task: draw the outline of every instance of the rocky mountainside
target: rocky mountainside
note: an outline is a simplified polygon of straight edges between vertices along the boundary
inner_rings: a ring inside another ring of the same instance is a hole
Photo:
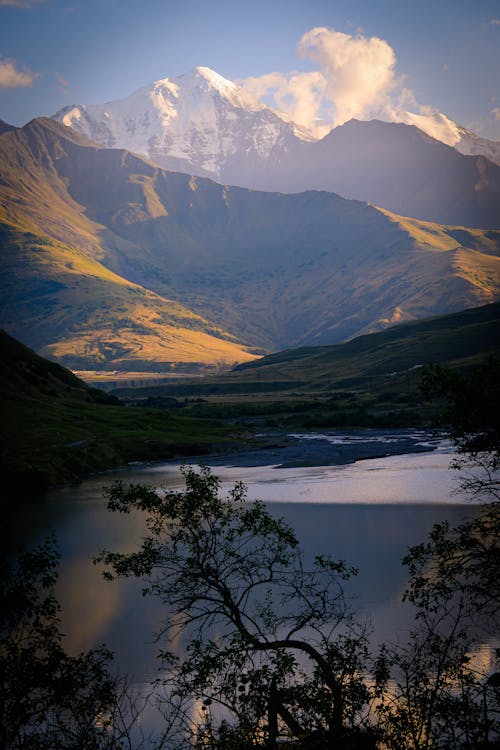
[[[485,157],[498,166],[500,163],[500,142],[483,138],[468,130],[458,125],[457,129],[461,139],[453,147],[464,155],[476,155]]]
[[[373,121],[367,122],[351,121],[334,129],[319,142],[239,87],[208,68],[197,68],[175,79],[163,79],[141,89],[125,99],[100,105],[77,105],[66,107],[53,117],[104,146],[125,148],[144,155],[161,166],[199,176],[210,177],[221,183],[268,191],[299,192],[312,189],[336,192],[343,196],[370,202],[397,213],[425,220],[483,228],[500,228],[500,166],[492,162],[500,158],[500,145],[480,138],[456,125],[460,138],[454,149],[434,139],[413,125]]]
[[[101,181],[100,191],[95,190],[94,201],[99,201],[101,194],[113,189],[106,154],[124,157],[124,152],[105,152],[86,141],[69,129],[44,119],[34,121],[24,128],[6,132],[0,136],[0,238],[2,273],[0,280],[0,325],[34,349],[73,368],[91,369],[104,367],[132,369],[196,369],[248,360],[255,357],[231,335],[186,307],[125,278],[104,265],[103,260],[113,266],[102,238],[105,227],[88,217],[86,204],[76,202],[68,188],[71,180],[85,191],[85,162],[94,156],[103,157],[95,177]]]
[[[253,356],[242,344],[269,351],[305,344],[333,343],[398,322],[493,302],[500,297],[500,232],[464,229],[403,218],[392,213],[329,193],[312,191],[291,195],[225,187],[206,179],[168,172],[125,150],[98,147],[61,124],[43,118],[0,136],[0,213],[2,237],[2,326],[27,344],[75,368],[197,367],[202,363],[245,361]]]

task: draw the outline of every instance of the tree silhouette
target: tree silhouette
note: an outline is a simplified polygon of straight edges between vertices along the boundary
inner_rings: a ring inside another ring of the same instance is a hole
[[[225,498],[220,498],[220,482],[206,467],[184,469],[185,490],[159,492],[150,486],[114,484],[108,491],[108,506],[113,510],[127,513],[134,509],[146,512],[149,532],[138,550],[131,553],[103,552],[98,559],[107,566],[106,577],[137,576],[145,580],[147,592],[157,595],[167,607],[170,644],[161,654],[172,696],[181,700],[189,696],[201,711],[194,731],[197,747],[273,747],[279,731],[302,741],[302,747],[351,748],[354,736],[374,748],[373,741],[360,728],[368,727],[371,692],[364,677],[368,656],[366,634],[351,612],[342,586],[356,572],[344,563],[321,555],[310,569],[305,567],[301,550],[293,530],[281,520],[275,519],[260,502],[245,504],[245,487],[238,482]],[[178,642],[181,633],[184,646],[175,653],[171,642]]]

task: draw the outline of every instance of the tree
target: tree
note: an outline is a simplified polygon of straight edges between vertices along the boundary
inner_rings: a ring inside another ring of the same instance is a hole
[[[453,528],[446,522],[434,526],[427,542],[411,549],[404,562],[409,566],[411,581],[408,598],[422,608],[439,599],[449,602],[454,598],[460,601],[464,616],[476,618],[480,615],[498,630],[500,605],[500,408],[500,362],[491,356],[469,374],[463,374],[441,367],[427,368],[424,372],[422,386],[424,395],[444,401],[444,407],[439,420],[448,430],[457,450],[457,456],[450,465],[461,472],[461,489],[475,500],[480,500],[483,504],[478,515]]]
[[[199,469],[184,468],[185,491],[158,491],[151,487],[115,483],[108,491],[108,508],[128,514],[132,509],[146,512],[148,533],[135,553],[103,552],[98,559],[107,566],[106,577],[136,576],[146,580],[145,592],[157,595],[167,608],[169,645],[161,653],[172,700],[192,699],[191,710],[200,709],[191,740],[198,748],[274,747],[279,731],[302,741],[300,747],[348,748],[375,747],[369,733],[359,730],[369,726],[368,707],[372,695],[365,679],[368,654],[365,631],[352,615],[344,591],[344,583],[356,572],[344,563],[321,555],[308,570],[294,532],[283,520],[275,519],[260,502],[245,504],[245,487],[238,482],[225,498],[220,497],[220,482],[206,466]],[[174,648],[182,634],[183,647]]]
[[[137,720],[143,706],[127,685],[112,669],[112,655],[104,646],[73,656],[65,652],[59,623],[60,607],[54,593],[59,559],[53,540],[49,540],[33,550],[22,554],[17,562],[3,561],[0,567],[0,749],[5,750],[122,750],[153,746],[141,731]]]
[[[430,366],[423,369],[421,388],[423,396],[429,400],[437,400],[443,406],[435,423],[448,430],[457,450],[457,457],[451,465],[462,473],[461,488],[471,496],[486,501],[500,501],[500,361],[493,357],[489,357],[468,374],[438,366]]]
[[[114,484],[108,491],[108,508],[127,514],[133,510],[146,513],[148,532],[138,550],[131,553],[103,552],[99,559],[107,566],[106,577],[137,576],[145,581],[145,592],[157,595],[165,605],[169,621],[159,637],[168,639],[161,653],[169,701],[181,719],[186,746],[200,750],[241,750],[258,747],[274,748],[279,733],[294,738],[295,748],[383,748],[387,750],[475,750],[497,746],[499,737],[497,675],[484,674],[471,657],[482,618],[495,627],[498,613],[498,483],[496,475],[499,464],[497,363],[492,360],[467,377],[435,367],[426,371],[423,386],[447,404],[446,420],[457,447],[460,467],[484,469],[465,488],[489,501],[478,515],[454,528],[445,523],[434,526],[428,541],[411,549],[405,560],[411,577],[405,597],[415,609],[415,624],[406,644],[385,645],[375,662],[370,659],[366,630],[354,617],[343,588],[355,571],[344,562],[321,556],[307,569],[294,531],[281,520],[274,519],[261,503],[245,504],[245,488],[237,483],[226,499],[220,497],[220,481],[206,468],[184,469],[185,489],[177,493],[138,485]]]
[[[424,587],[412,577],[406,598],[416,606],[415,622],[407,642],[383,647],[378,663],[379,685],[386,684],[379,692],[380,700],[376,708],[385,747],[390,750],[477,750],[481,747],[499,747],[487,744],[489,738],[500,734],[498,693],[486,690],[488,676],[474,654],[478,633],[473,630],[469,597],[440,585]],[[475,610],[475,618],[480,617],[480,610]]]
[[[382,692],[378,711],[387,746],[399,750],[449,749],[472,750],[482,747],[497,747],[500,734],[499,713],[499,694],[495,687],[496,675],[485,674],[474,662],[473,651],[484,630],[498,637],[500,604],[500,512],[498,471],[500,464],[500,365],[495,359],[490,359],[467,375],[439,367],[426,368],[423,378],[423,392],[427,397],[440,399],[444,406],[439,423],[447,427],[457,449],[457,457],[451,465],[462,472],[461,489],[485,503],[478,514],[455,527],[446,522],[434,525],[427,541],[410,549],[403,562],[408,567],[410,578],[405,597],[416,609],[415,626],[407,644],[385,649],[379,663],[379,670],[392,679],[391,689]],[[497,738],[496,745],[490,741],[493,736]]]

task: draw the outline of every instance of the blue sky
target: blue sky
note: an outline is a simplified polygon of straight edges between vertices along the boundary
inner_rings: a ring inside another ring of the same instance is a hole
[[[306,33],[318,27],[328,30],[327,44],[349,49],[353,65],[375,45],[374,39],[382,40],[377,49],[386,59],[377,106],[404,95],[405,105],[422,114],[428,105],[482,135],[500,141],[500,3],[496,0],[422,0],[418,2],[363,0],[255,0],[251,3],[234,0],[163,0],[0,0],[0,119],[19,125],[38,115],[49,115],[69,103],[99,103],[126,96],[141,86],[163,77],[174,77],[198,65],[210,67],[229,79],[253,79],[254,88],[264,93],[263,76],[280,73],[282,104],[290,90],[291,72],[299,73],[301,92],[310,79],[303,74],[320,75],[328,88],[334,123],[338,124],[341,111],[366,117],[375,100],[359,89],[360,101],[355,95],[364,71],[358,69],[355,80],[351,69],[332,68],[331,58],[320,57],[317,46],[301,57],[296,49]],[[334,89],[335,85],[352,88],[355,101],[344,102]],[[266,102],[274,93],[269,87]]]

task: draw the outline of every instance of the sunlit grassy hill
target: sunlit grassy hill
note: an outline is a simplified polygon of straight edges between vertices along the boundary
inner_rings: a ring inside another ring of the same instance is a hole
[[[260,379],[274,382],[278,379],[305,382],[312,388],[324,387],[366,385],[371,381],[385,382],[389,384],[393,377],[429,364],[440,364],[449,367],[471,367],[487,356],[493,355],[500,356],[500,302],[452,314],[395,325],[384,331],[361,336],[339,345],[291,349],[261,358],[254,363],[238,366],[230,376],[236,380]]]
[[[202,368],[221,361],[229,365],[251,359],[252,355],[216,326],[177,303],[129,281],[111,271],[82,251],[46,237],[26,233],[4,225],[0,230],[2,245],[2,271],[0,291],[4,305],[2,323],[12,333],[44,355],[52,357],[74,369],[84,366],[98,368],[105,366],[124,369],[171,368],[181,365]]]
[[[293,414],[293,420],[305,424],[319,423],[318,409],[324,425],[415,424],[429,421],[430,417],[421,400],[419,388],[422,366],[435,364],[468,370],[489,356],[500,357],[500,302],[456,313],[395,325],[384,331],[363,335],[343,344],[289,349],[237,367],[233,372],[197,381],[133,388],[120,385],[111,392],[128,399],[202,397],[207,403],[192,407],[193,413],[233,416],[244,413],[270,417],[275,412]]]
[[[151,366],[172,368],[181,365],[198,369],[218,363],[229,365],[250,359],[254,356],[231,335],[185,307],[121,276],[103,265],[104,253],[100,234],[104,228],[87,217],[85,207],[74,201],[68,191],[68,178],[58,170],[71,147],[76,145],[87,155],[101,150],[63,127],[64,138],[60,139],[61,127],[47,120],[33,122],[30,127],[8,131],[0,141],[2,192],[0,199],[0,235],[2,272],[0,290],[3,300],[1,322],[4,327],[43,354],[55,357],[66,365],[75,368],[80,366],[140,369]],[[98,193],[93,199],[98,202],[102,198]],[[106,194],[106,179],[101,189]]]

